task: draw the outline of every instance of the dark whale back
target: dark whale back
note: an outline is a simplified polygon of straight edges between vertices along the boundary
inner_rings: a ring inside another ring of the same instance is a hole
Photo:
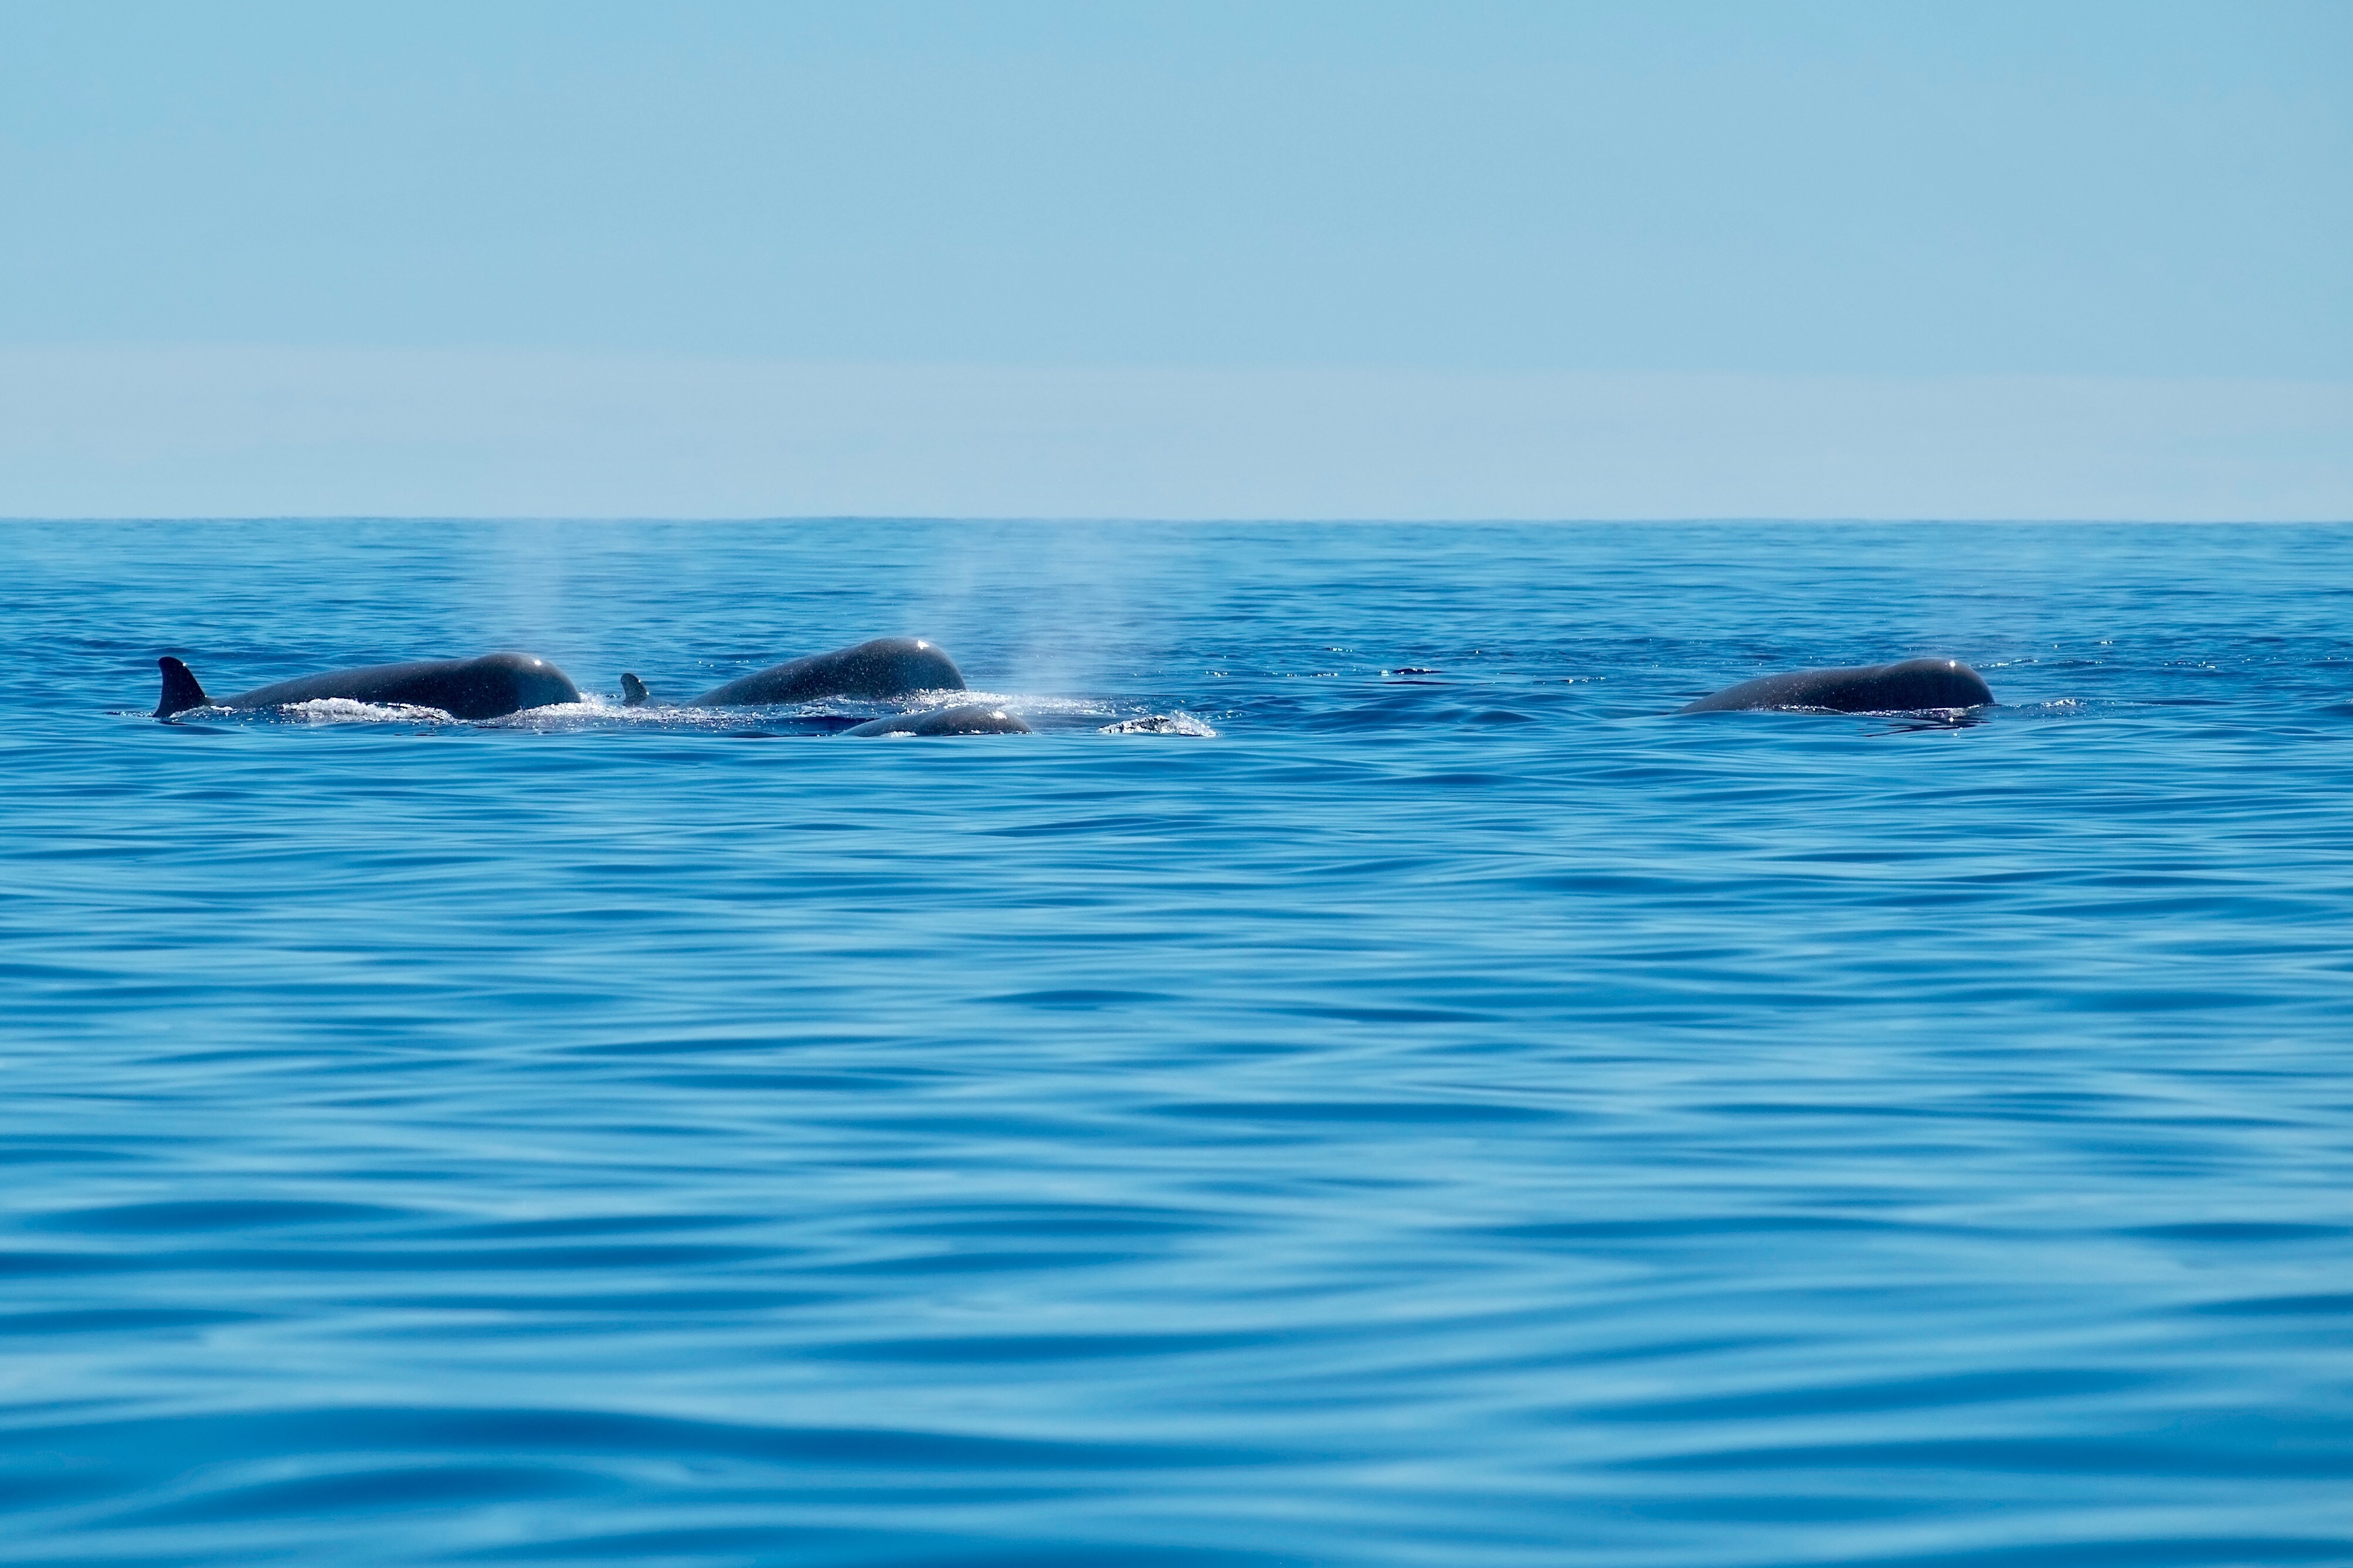
[[[695,706],[732,706],[812,700],[834,696],[872,699],[892,698],[918,691],[966,689],[960,670],[943,650],[921,638],[879,638],[848,648],[794,659],[726,683],[692,700]]]
[[[980,704],[967,704],[923,712],[892,716],[871,721],[844,731],[846,735],[862,737],[892,735],[937,736],[1033,732],[1025,721],[1000,709]]]
[[[501,652],[464,659],[418,661],[329,672],[281,682],[215,701],[225,708],[257,709],[329,699],[434,708],[464,721],[494,718],[527,709],[581,700],[577,688],[559,668],[531,654]],[[167,658],[158,661],[164,671],[164,692],[157,717],[208,703],[201,687],[182,661]]]
[[[1853,712],[1905,711],[1930,709],[1968,708],[1991,703],[1995,700],[1987,683],[1971,667],[1954,659],[1919,658],[1880,666],[1816,669],[1764,677],[1728,688],[1685,706],[1682,712],[1802,708]]]

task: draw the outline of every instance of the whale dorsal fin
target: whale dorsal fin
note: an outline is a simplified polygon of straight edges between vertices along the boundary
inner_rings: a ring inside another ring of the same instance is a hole
[[[187,710],[208,705],[210,700],[195,676],[181,659],[165,655],[158,659],[163,679],[161,700],[153,716],[165,718]]]
[[[625,671],[620,678],[624,697],[624,705],[632,707],[642,705],[647,701],[649,694],[649,689],[636,674]]]

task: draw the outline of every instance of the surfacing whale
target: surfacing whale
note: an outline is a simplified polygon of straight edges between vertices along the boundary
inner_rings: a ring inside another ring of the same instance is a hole
[[[409,662],[330,672],[281,682],[224,699],[209,698],[185,663],[169,655],[159,658],[164,690],[153,717],[164,718],[197,707],[258,709],[328,699],[433,708],[462,720],[486,720],[536,707],[580,701],[580,693],[570,679],[554,664],[527,653],[500,652],[471,658]]]
[[[849,737],[868,737],[892,735],[935,736],[1033,732],[1032,728],[1016,715],[984,704],[966,704],[923,712],[891,716],[868,721],[843,731]]]
[[[735,679],[692,699],[693,706],[730,706],[805,701],[828,697],[889,699],[923,690],[964,690],[967,685],[954,661],[938,647],[917,637],[877,638],[850,647],[794,659]]]
[[[1986,681],[1971,668],[1955,659],[1918,658],[1879,666],[1813,669],[1764,677],[1730,687],[1692,703],[1678,711],[1685,713],[1778,709],[1810,709],[1851,712],[1885,712],[1967,708],[1993,703],[1994,698]]]

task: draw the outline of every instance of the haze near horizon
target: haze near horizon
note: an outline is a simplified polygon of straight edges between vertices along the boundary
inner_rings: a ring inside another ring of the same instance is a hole
[[[2027,7],[1394,5],[416,6],[359,14],[269,5],[15,9],[0,25],[0,170],[16,242],[0,250],[0,515],[900,515],[1496,518],[1678,516],[2337,519],[2353,515],[2353,314],[2342,279],[2353,153],[2353,15],[2326,5]]]

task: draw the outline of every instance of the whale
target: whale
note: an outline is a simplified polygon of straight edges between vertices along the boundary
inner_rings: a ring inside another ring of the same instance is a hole
[[[983,704],[966,704],[927,711],[892,716],[870,721],[843,731],[846,736],[865,737],[895,735],[934,736],[1035,732],[1028,723],[1003,710]]]
[[[555,665],[528,653],[499,652],[470,658],[416,661],[334,671],[288,680],[225,698],[209,698],[185,663],[169,655],[158,659],[163,679],[162,696],[153,716],[160,719],[195,708],[259,709],[327,699],[434,708],[461,720],[485,720],[542,706],[580,701],[580,693],[572,680]]]
[[[1917,658],[1877,666],[1820,668],[1763,677],[1737,684],[1688,704],[1680,713],[1786,709],[1809,709],[1852,712],[1883,712],[1967,708],[1993,703],[1994,697],[1985,679],[1968,665],[1950,658]]]
[[[691,700],[694,706],[736,706],[806,701],[829,697],[888,699],[924,690],[964,690],[967,685],[954,661],[938,647],[918,637],[890,637],[871,640],[853,647],[793,659],[725,683]]]

